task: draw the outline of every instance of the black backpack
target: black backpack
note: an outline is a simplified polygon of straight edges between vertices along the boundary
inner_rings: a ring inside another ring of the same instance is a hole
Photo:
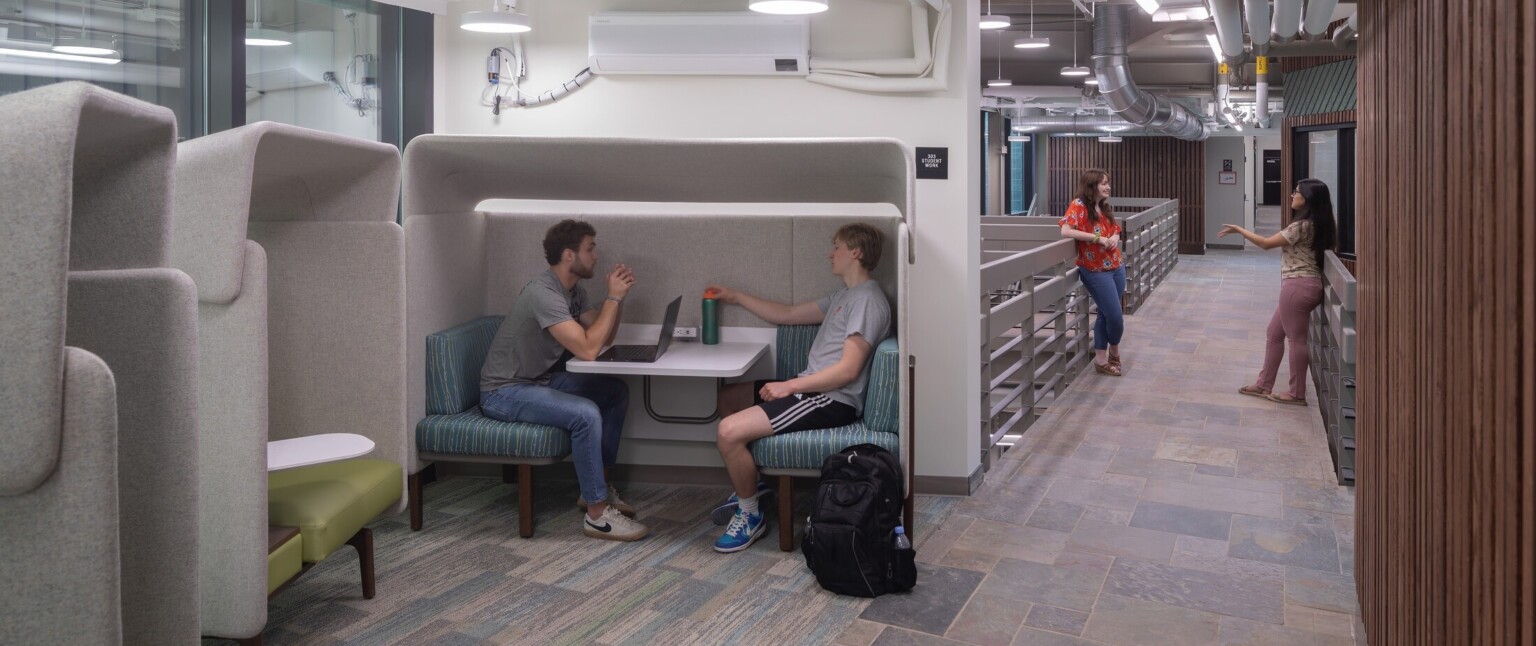
[[[883,593],[909,591],[916,583],[915,551],[910,547],[910,536],[907,549],[897,549],[895,529],[902,518],[902,468],[896,457],[881,447],[871,444],[859,444],[826,458],[802,543],[802,550],[807,564],[823,588],[836,593],[862,597],[877,597]]]

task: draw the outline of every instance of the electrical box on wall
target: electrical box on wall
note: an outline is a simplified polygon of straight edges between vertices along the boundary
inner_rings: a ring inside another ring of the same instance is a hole
[[[748,12],[700,12],[696,13],[612,12],[589,17],[589,65],[592,72],[598,74],[705,75],[759,75],[804,76],[808,73],[809,47],[809,22],[806,16],[772,15]]]

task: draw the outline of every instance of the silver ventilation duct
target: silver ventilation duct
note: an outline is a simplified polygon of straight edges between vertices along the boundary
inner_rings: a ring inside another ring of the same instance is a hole
[[[1094,20],[1093,41],[1093,65],[1099,84],[1099,90],[1112,110],[1131,124],[1185,140],[1205,140],[1209,135],[1209,130],[1200,117],[1165,97],[1140,90],[1130,76],[1126,52],[1128,37],[1128,14],[1133,5],[1098,5]]]

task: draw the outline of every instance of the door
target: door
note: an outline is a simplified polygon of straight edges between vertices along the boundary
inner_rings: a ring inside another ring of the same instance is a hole
[[[1283,193],[1282,185],[1281,151],[1277,150],[1263,150],[1262,189],[1261,187],[1262,205],[1275,206],[1280,205]]]

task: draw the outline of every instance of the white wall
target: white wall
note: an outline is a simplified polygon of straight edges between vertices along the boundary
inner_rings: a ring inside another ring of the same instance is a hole
[[[984,207],[984,215],[1002,215],[1008,212],[1008,204],[1004,201],[1008,179],[1005,171],[1008,143],[1004,117],[997,113],[991,113],[987,126],[987,149],[985,153],[987,164],[985,171],[987,175],[986,185],[988,193]]]
[[[329,85],[314,79],[315,84],[290,89],[269,91],[246,102],[246,122],[273,121],[375,141],[380,139],[379,110],[370,108],[364,116],[343,103],[344,99]],[[330,63],[322,66],[326,71],[333,71],[345,84],[348,65],[354,53],[352,26],[343,15],[353,10],[335,10],[332,23],[334,28],[333,36],[320,51],[304,51],[303,56],[317,56]],[[376,39],[378,16],[357,11],[357,54],[374,54],[377,60],[378,45]],[[292,56],[296,47],[315,45],[306,42],[284,47],[247,47],[247,56]],[[360,97],[364,89],[359,85],[352,85],[348,89]],[[379,94],[375,89],[370,96],[377,99]]]
[[[919,95],[883,95],[834,89],[795,78],[650,76],[601,77],[557,103],[529,109],[503,109],[499,117],[478,103],[485,80],[484,60],[494,45],[510,45],[511,38],[440,27],[439,65],[445,79],[437,117],[439,133],[692,138],[729,137],[895,137],[912,146],[949,147],[949,180],[918,180],[915,239],[916,264],[911,271],[911,321],[907,336],[917,360],[916,475],[965,478],[979,465],[979,332],[975,323],[979,305],[979,170],[976,163],[979,127],[979,54],[975,40],[977,9],[959,1],[951,25],[952,41],[948,92]],[[586,66],[587,16],[600,11],[672,11],[745,8],[740,2],[709,4],[685,0],[546,0],[521,3],[536,27],[525,39],[529,76],[523,86],[537,92],[564,82]],[[825,13],[812,17],[812,53],[819,56],[871,58],[911,56],[909,4],[903,0],[839,0]],[[632,463],[718,465],[710,444],[637,440],[626,442],[620,460]],[[484,9],[485,1],[454,2],[439,24],[456,25],[461,12]]]
[[[1231,237],[1219,239],[1215,236],[1225,224],[1244,225],[1248,218],[1245,197],[1249,189],[1244,185],[1246,150],[1246,138],[1234,136],[1210,137],[1205,143],[1204,196],[1207,245],[1242,247],[1242,239]],[[1222,160],[1232,160],[1236,181],[1229,185],[1219,184],[1219,178],[1224,166]]]

